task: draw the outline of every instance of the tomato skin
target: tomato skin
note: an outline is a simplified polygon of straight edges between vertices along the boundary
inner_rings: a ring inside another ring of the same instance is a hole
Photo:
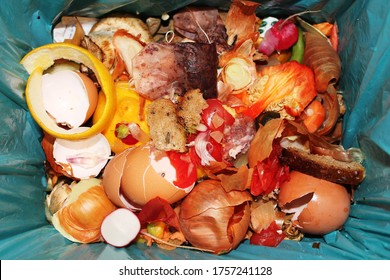
[[[192,156],[188,153],[180,153],[173,151],[167,151],[167,155],[172,165],[176,170],[176,181],[173,182],[177,187],[182,188],[186,188],[192,185],[197,179],[197,172],[196,165],[193,160]]]
[[[306,108],[302,114],[301,113],[303,121],[303,122],[306,127],[310,133],[313,133],[319,129],[322,125],[325,120],[326,116],[326,111],[324,107],[321,103],[320,101],[314,100],[306,107]]]
[[[250,239],[250,244],[255,245],[259,245],[271,247],[277,247],[282,241],[285,237],[285,233],[278,233],[279,228],[277,226],[275,221],[273,221],[267,228],[258,233],[254,232]]]
[[[207,137],[203,135],[202,141],[207,141],[207,145],[205,145],[205,148],[210,155],[215,161],[219,162],[223,162],[223,148],[224,134],[223,135],[221,141],[218,141],[211,136],[210,133],[217,132],[225,133],[224,132],[227,126],[231,126],[235,122],[235,118],[223,107],[223,103],[217,99],[207,99],[208,107],[203,110],[201,115],[202,119],[201,122],[205,125],[207,129],[201,133],[207,133]],[[194,147],[190,147],[190,153],[193,160],[198,166],[203,167],[202,160],[196,151]],[[197,141],[196,139],[199,134],[189,136],[188,142]]]
[[[210,129],[213,131],[218,130],[223,131],[225,125],[231,125],[234,123],[235,119],[223,106],[223,104],[220,100],[216,99],[207,99],[208,107],[203,110],[202,113],[202,120],[205,125]],[[213,118],[216,113],[220,118],[222,118],[224,122],[221,126],[217,127],[214,126],[213,122]]]
[[[250,189],[251,194],[255,196],[264,195],[271,193],[274,189],[279,188],[281,184],[285,181],[289,179],[289,166],[282,166],[279,162],[277,154],[278,146],[274,145],[274,147],[269,157],[260,162],[260,160],[254,168],[251,182]]]

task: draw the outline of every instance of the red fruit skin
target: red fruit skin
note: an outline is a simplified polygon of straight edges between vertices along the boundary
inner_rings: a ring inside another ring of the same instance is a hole
[[[293,22],[281,19],[272,26],[266,33],[263,40],[260,44],[259,51],[267,55],[271,55],[275,50],[280,51],[288,49],[294,45],[297,42],[299,33],[297,28]]]
[[[259,46],[259,51],[269,56],[270,55],[274,52],[276,47],[279,43],[280,38],[280,34],[276,31],[272,31],[272,28],[265,33],[264,39],[261,42]]]
[[[294,23],[290,21],[280,20],[270,29],[275,30],[279,33],[279,37],[280,39],[275,49],[279,51],[288,49],[294,45],[297,42],[299,33],[297,28]]]

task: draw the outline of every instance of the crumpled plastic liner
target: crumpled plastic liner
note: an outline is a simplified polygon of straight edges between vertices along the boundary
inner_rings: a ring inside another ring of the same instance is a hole
[[[0,6],[0,115],[0,259],[200,259],[226,260],[235,259],[390,259],[390,70],[390,53],[388,49],[390,42],[390,2],[385,0],[366,1],[362,0],[260,1],[259,16],[273,15],[281,17],[308,9],[322,11],[304,16],[307,20],[321,21],[336,18],[340,33],[339,51],[342,61],[342,73],[340,84],[347,107],[345,118],[343,143],[346,148],[354,146],[361,148],[365,155],[366,179],[355,192],[355,201],[351,208],[351,213],[343,229],[320,237],[306,236],[301,242],[284,241],[276,248],[249,245],[245,240],[236,250],[221,256],[187,249],[163,250],[155,246],[149,247],[139,243],[119,250],[103,243],[91,244],[77,244],[66,240],[46,221],[44,213],[45,183],[43,163],[45,157],[40,145],[41,131],[29,114],[24,97],[24,91],[28,74],[19,63],[20,59],[33,48],[52,42],[51,31],[62,15],[73,15],[99,17],[112,12],[124,12],[136,14],[158,16],[165,12],[170,12],[190,4],[202,5],[207,4],[227,9],[230,1],[179,1],[137,0],[83,1],[61,0],[56,1],[36,0],[8,1]]]

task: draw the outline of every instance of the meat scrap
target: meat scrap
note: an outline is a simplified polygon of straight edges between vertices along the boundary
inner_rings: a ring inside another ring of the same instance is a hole
[[[205,99],[217,97],[217,73],[218,57],[215,44],[195,43],[191,42],[170,44],[166,43],[153,42],[146,45],[133,59],[133,77],[136,91],[145,98],[154,100],[165,95],[170,95],[175,94],[182,96],[188,91],[194,89],[198,89],[202,92]]]
[[[205,43],[215,43],[217,48],[217,52],[221,53],[230,49],[230,47],[227,43],[227,35],[225,25],[219,13],[218,9],[207,7],[187,7],[176,13],[173,17],[174,28],[176,32],[187,38],[196,42]]]

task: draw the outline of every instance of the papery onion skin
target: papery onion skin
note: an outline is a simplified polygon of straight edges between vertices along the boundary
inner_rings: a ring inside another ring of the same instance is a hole
[[[181,205],[179,215],[179,220],[181,229],[186,239],[194,246],[198,248],[210,250],[217,254],[221,254],[226,253],[236,248],[245,237],[250,224],[250,212],[249,201],[252,199],[247,191],[235,191],[225,192],[218,180],[213,180],[209,179],[199,183],[190,194],[185,197]]]
[[[318,92],[325,92],[330,84],[336,84],[339,80],[341,69],[341,62],[338,54],[328,42],[326,39],[313,33],[307,32],[305,36],[305,49],[304,53],[303,64],[308,66],[313,70],[315,77],[315,87]]]
[[[76,201],[68,205],[67,205],[57,212],[59,223],[63,230],[81,243],[91,243],[101,241],[101,235],[100,228],[103,221],[106,216],[116,209],[116,207],[107,197],[102,186],[94,186],[89,189],[80,195]]]

